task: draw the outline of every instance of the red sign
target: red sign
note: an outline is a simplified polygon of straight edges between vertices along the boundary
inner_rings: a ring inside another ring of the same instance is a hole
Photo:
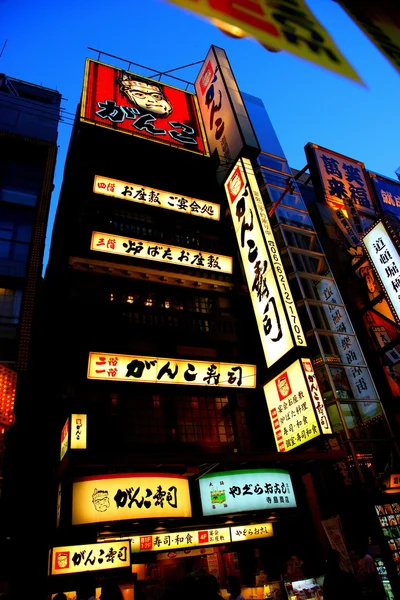
[[[203,129],[198,110],[196,95],[135,74],[95,61],[88,59],[86,65],[85,81],[81,112],[81,120],[94,124],[202,154],[208,154],[203,135]]]

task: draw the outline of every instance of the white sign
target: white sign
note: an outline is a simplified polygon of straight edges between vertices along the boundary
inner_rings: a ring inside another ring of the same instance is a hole
[[[70,445],[71,449],[86,449],[87,437],[87,414],[71,414],[71,440]]]
[[[139,474],[126,473],[120,474],[88,477],[75,480],[73,484],[72,505],[72,524],[76,525],[116,520],[146,518],[192,517],[188,480],[182,476],[170,474],[151,474],[147,473]]]
[[[296,507],[296,503],[289,473],[283,470],[273,469],[258,469],[252,470],[229,471],[200,476],[199,483],[203,516],[236,513],[257,510],[274,510],[280,508],[287,508]]]
[[[201,546],[230,543],[230,531],[228,526],[224,528],[218,528],[176,532],[161,532],[157,534],[151,534],[139,536],[134,536],[130,537],[132,552],[163,551],[170,549],[188,549]]]
[[[261,524],[243,525],[239,525],[230,528],[231,534],[231,538],[232,542],[239,541],[245,541],[273,536],[273,527],[272,523],[259,523]]]
[[[244,147],[255,156],[259,154],[260,148],[257,139],[230,66],[228,59],[224,50],[212,45],[198,76],[195,82],[196,93],[211,153],[216,150],[220,161],[220,167],[217,176],[221,183],[225,179],[229,169],[236,160]]]
[[[224,273],[232,274],[232,258],[226,256],[204,252],[197,249],[195,250],[154,242],[104,233],[94,232],[92,234],[90,249],[98,251],[141,259],[179,265],[194,268],[204,269]]]
[[[214,203],[153,188],[146,187],[141,185],[95,175],[93,189],[94,193],[135,202],[145,204],[195,216],[207,218],[214,220],[219,220],[220,216],[220,208],[219,204]]]
[[[54,547],[52,550],[51,575],[60,575],[83,572],[129,567],[131,563],[130,548],[130,543],[128,539],[123,541],[117,541],[75,546]]]
[[[88,371],[87,375],[88,379],[102,379],[134,382],[175,384],[204,386],[235,387],[252,388],[256,387],[256,365],[221,363],[217,362],[141,356],[112,354],[90,352],[89,357]]]
[[[399,253],[392,240],[383,222],[380,221],[372,227],[364,237],[362,241],[364,245],[388,299],[395,319],[399,325],[400,322],[400,260]]]
[[[239,160],[225,183],[226,192],[252,303],[267,365],[269,368],[294,346],[291,329],[294,333],[297,345],[306,345],[297,312],[272,234],[259,190],[249,161]],[[285,311],[276,278],[278,276],[286,302],[290,310],[290,322]],[[264,236],[263,231],[268,241],[268,248]]]

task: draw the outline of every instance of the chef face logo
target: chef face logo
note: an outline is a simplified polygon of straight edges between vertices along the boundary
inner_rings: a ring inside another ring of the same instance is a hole
[[[103,512],[107,511],[110,506],[110,502],[108,494],[108,491],[104,490],[97,490],[96,487],[92,496],[92,500],[95,510],[99,512]]]
[[[151,83],[129,73],[123,72],[121,76],[117,80],[120,85],[120,92],[125,95],[128,100],[143,112],[150,113],[155,116],[162,117],[166,117],[171,114],[173,108],[164,94],[161,87],[155,83]]]
[[[69,552],[58,552],[56,553],[55,562],[55,568],[58,569],[65,569],[69,567]]]
[[[241,173],[238,166],[235,171],[230,180],[228,184],[228,188],[231,202],[233,203],[240,192],[244,185]]]
[[[280,401],[281,400],[283,400],[289,396],[292,392],[287,372],[285,372],[285,373],[275,380]]]

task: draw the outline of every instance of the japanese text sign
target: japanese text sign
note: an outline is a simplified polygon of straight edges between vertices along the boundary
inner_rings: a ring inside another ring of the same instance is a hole
[[[322,186],[322,191],[325,201],[337,208],[344,207],[355,230],[359,234],[364,231],[358,211],[375,217],[375,212],[372,193],[363,163],[354,160],[326,149],[319,147],[314,144],[307,144],[306,151],[314,186],[317,180],[317,188]]]
[[[173,193],[132,183],[95,175],[93,189],[94,193],[127,200],[137,203],[145,204],[166,209],[193,216],[208,218],[212,220],[219,220],[220,216],[220,208],[219,204]]]
[[[256,384],[256,365],[236,364],[166,358],[98,353],[90,352],[87,379],[101,379],[147,383],[158,383],[209,386],[254,388]]]
[[[231,3],[224,0],[169,0],[172,2],[213,19],[217,19],[242,30],[265,46],[287,51],[356,81],[360,81],[358,75],[340,52],[332,39],[310,10],[304,0],[287,0],[282,2],[259,0],[237,0]]]
[[[260,151],[259,145],[240,93],[224,50],[212,45],[195,83],[195,87],[211,153],[216,151],[220,161],[220,168],[216,176],[221,183],[226,177],[229,166],[232,166],[242,152],[246,155],[258,155]]]
[[[378,201],[382,211],[387,211],[392,213],[399,217],[400,217],[400,183],[377,175],[374,173],[369,172],[371,182],[375,192],[376,197]]]
[[[51,575],[60,575],[91,571],[113,569],[126,567],[130,567],[131,562],[130,547],[130,543],[129,540],[117,541],[75,546],[53,547],[52,552]]]
[[[70,445],[71,449],[86,449],[87,437],[87,414],[71,414],[71,440]]]
[[[121,474],[87,477],[75,480],[73,484],[72,505],[72,525],[118,520],[145,518],[191,517],[191,507],[188,480],[183,476],[168,474],[150,474],[146,473],[134,474],[125,473]]]
[[[162,551],[177,549],[189,549],[195,547],[228,543],[230,542],[230,532],[228,527],[223,528],[219,528],[177,532],[162,532],[158,534],[153,534],[142,536],[134,536],[130,538],[131,542],[132,552]]]
[[[290,476],[287,471],[272,469],[257,469],[253,470],[245,470],[210,473],[199,478],[199,486],[203,516],[235,513],[249,511],[296,507],[295,499]]]
[[[142,259],[170,264],[180,265],[223,273],[232,273],[232,258],[221,255],[213,254],[195,249],[189,249],[156,242],[149,241],[98,232],[93,232],[92,235],[90,249],[96,251],[126,256],[133,258]]]
[[[273,527],[272,523],[259,523],[261,524],[242,525],[238,525],[234,527],[230,527],[231,537],[232,542],[240,541],[244,541],[268,537],[273,537]]]
[[[225,189],[251,298],[266,361],[268,368],[288,352],[294,345],[307,346],[295,305],[272,231],[259,188],[250,161],[241,158],[236,164],[225,185]]]
[[[323,434],[331,434],[332,430],[311,362],[307,359],[301,359],[294,362],[284,371],[264,386],[264,391],[269,412],[276,445],[279,452],[289,451]]]
[[[188,150],[201,154],[208,155],[195,95],[147,78],[136,75],[87,58],[86,65],[84,87],[82,99],[81,120],[93,124],[102,126],[110,129]]]
[[[386,293],[392,311],[397,323],[400,324],[400,260],[399,253],[382,221],[378,221],[366,234],[362,240],[364,246],[368,254],[382,286]]]

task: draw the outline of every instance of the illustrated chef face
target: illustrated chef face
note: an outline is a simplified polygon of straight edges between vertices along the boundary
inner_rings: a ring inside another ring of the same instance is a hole
[[[99,512],[104,512],[109,508],[110,504],[109,496],[108,495],[108,491],[95,489],[93,494],[92,497],[92,501],[94,505],[95,510]]]
[[[120,91],[135,105],[139,108],[156,116],[166,117],[172,112],[173,108],[163,93],[159,85],[143,81],[128,73],[123,73],[118,80],[120,87]]]

